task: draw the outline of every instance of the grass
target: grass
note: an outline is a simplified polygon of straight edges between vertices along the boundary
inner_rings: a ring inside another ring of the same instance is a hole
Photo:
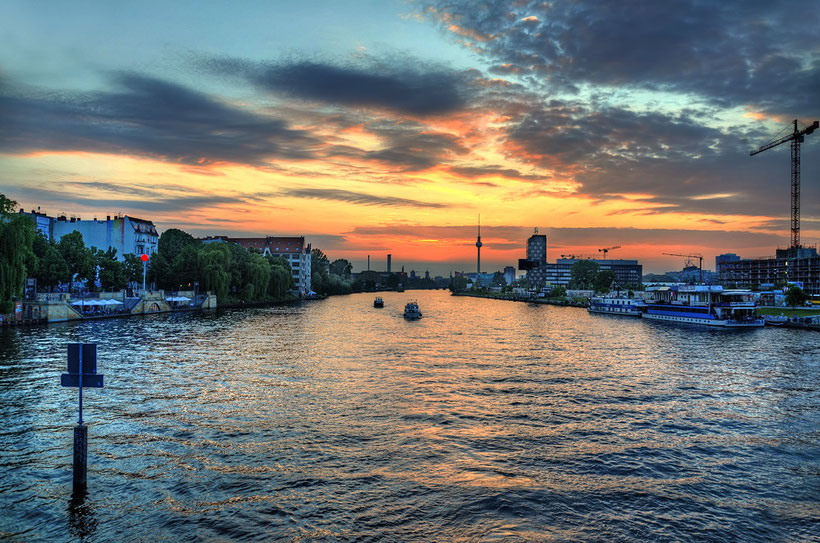
[[[765,315],[778,316],[782,314],[788,317],[806,317],[820,315],[820,308],[798,308],[784,307],[780,308],[768,307],[758,307],[755,312],[759,315]]]

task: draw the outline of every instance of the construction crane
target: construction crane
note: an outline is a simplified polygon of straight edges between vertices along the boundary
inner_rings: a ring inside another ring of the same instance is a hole
[[[610,247],[604,248],[599,248],[598,251],[603,253],[603,258],[606,259],[607,255],[608,252],[612,250],[620,248],[622,246],[614,246]]]
[[[669,256],[674,256],[683,257],[689,259],[698,258],[699,262],[698,266],[699,270],[699,281],[702,285],[703,282],[702,267],[703,256],[700,254],[684,254],[666,253],[662,254]],[[687,260],[687,264],[691,264],[691,260]]]
[[[820,121],[815,121],[803,130],[798,130],[798,119],[793,120],[793,132],[787,136],[769,142],[754,151],[750,152],[750,156],[752,156],[777,146],[786,142],[791,141],[791,248],[797,248],[801,247],[800,240],[800,145],[804,140],[804,136],[809,135],[820,126]]]

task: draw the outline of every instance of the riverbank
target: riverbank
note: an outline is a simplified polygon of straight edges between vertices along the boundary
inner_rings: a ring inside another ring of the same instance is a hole
[[[590,304],[584,301],[551,299],[547,298],[541,298],[523,297],[514,295],[490,293],[453,292],[451,296],[458,296],[505,300],[508,301],[523,302],[548,305],[574,307],[587,308]]]

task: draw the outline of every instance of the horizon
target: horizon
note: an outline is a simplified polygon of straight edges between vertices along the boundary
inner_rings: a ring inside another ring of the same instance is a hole
[[[300,235],[331,259],[346,258],[358,269],[378,269],[392,253],[393,268],[445,276],[454,271],[475,272],[477,220],[481,214],[482,271],[493,272],[522,259],[534,227],[547,236],[549,262],[565,254],[597,254],[600,248],[618,246],[607,258],[639,260],[646,274],[682,269],[685,259],[662,253],[703,254],[705,269],[713,269],[716,254],[734,253],[744,258],[767,256],[790,243],[790,162],[786,144],[752,157],[748,153],[776,137],[795,118],[805,124],[820,118],[820,46],[787,29],[796,20],[809,29],[820,23],[820,12],[810,6],[750,5],[737,1],[714,5],[637,6],[629,9],[586,2],[509,2],[364,2],[340,8],[330,1],[308,6],[251,3],[238,10],[226,4],[110,2],[85,10],[70,4],[9,3],[0,30],[6,44],[0,55],[0,174],[6,196],[24,209],[91,218],[122,213],[153,221],[160,232],[175,227],[195,235]],[[802,144],[801,237],[803,246],[817,246],[820,229],[820,134],[814,133]]]

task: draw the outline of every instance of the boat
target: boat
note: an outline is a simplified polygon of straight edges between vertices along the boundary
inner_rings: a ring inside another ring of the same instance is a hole
[[[642,313],[646,310],[647,306],[646,302],[642,299],[633,298],[616,294],[609,294],[601,296],[594,296],[590,298],[590,304],[588,308],[588,313],[597,313],[613,315],[617,315],[641,317]]]
[[[781,315],[779,316],[767,315],[763,317],[765,325],[770,326],[782,326],[788,322],[789,318],[785,316]]]
[[[661,287],[648,291],[651,295],[642,317],[650,319],[686,323],[738,328],[747,327],[764,327],[764,320],[755,315],[755,304],[752,291],[743,289],[724,289],[719,285],[683,285],[681,286]]]
[[[406,319],[411,320],[419,319],[423,316],[416,301],[411,301],[406,304],[403,315]]]
[[[374,301],[374,307],[379,308],[383,308],[384,306],[384,302],[382,298],[380,297],[376,297]]]

